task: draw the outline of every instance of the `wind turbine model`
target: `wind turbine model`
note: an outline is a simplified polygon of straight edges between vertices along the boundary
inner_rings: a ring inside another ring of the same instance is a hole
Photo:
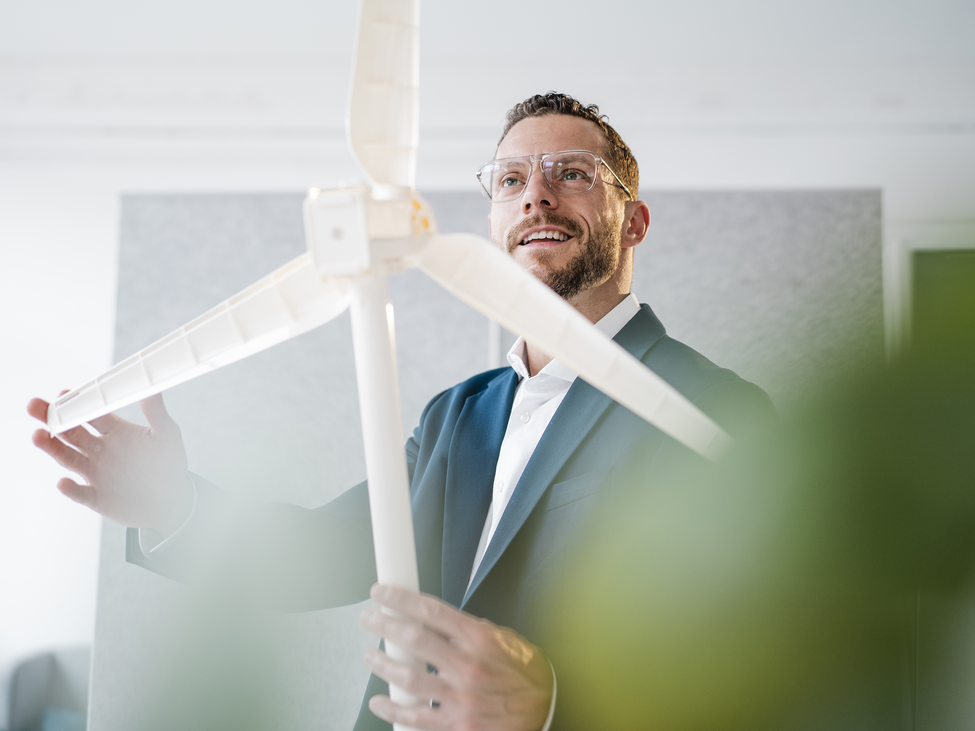
[[[695,406],[625,350],[594,328],[582,315],[487,240],[470,234],[437,235],[432,211],[414,188],[418,140],[419,0],[362,0],[347,120],[350,148],[372,185],[325,190],[311,188],[303,206],[308,252],[50,405],[47,426],[53,435],[308,331],[350,309],[378,581],[417,591],[419,586],[398,390],[388,275],[416,266],[472,307],[529,340],[639,416],[702,455],[716,460],[731,439]],[[400,689],[391,686],[392,700],[405,704],[417,701]],[[385,650],[400,661],[411,661],[405,652],[388,642]]]

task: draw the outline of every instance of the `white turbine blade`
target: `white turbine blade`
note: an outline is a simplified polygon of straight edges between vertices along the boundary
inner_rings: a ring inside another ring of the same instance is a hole
[[[361,167],[375,185],[385,186],[414,187],[418,139],[419,29],[419,0],[361,0],[356,48],[347,119],[347,130],[350,146]]]
[[[322,280],[316,272],[308,254],[304,254],[187,324],[119,363],[89,383],[58,398],[48,409],[48,429],[54,435],[222,366],[236,361],[314,328],[338,316],[348,305],[347,283],[343,280]]]
[[[695,405],[616,343],[601,333],[582,315],[507,255],[481,237],[467,234],[433,236],[418,257],[417,265],[432,278],[469,305],[527,339],[574,371],[586,381],[661,430],[707,458],[717,460],[730,442],[730,437]]]

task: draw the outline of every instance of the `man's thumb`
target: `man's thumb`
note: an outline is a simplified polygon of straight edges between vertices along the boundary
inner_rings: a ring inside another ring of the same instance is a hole
[[[162,433],[170,432],[175,429],[178,433],[178,427],[175,422],[169,414],[164,404],[162,394],[160,393],[148,397],[140,401],[140,407],[147,420],[149,425],[152,430]]]

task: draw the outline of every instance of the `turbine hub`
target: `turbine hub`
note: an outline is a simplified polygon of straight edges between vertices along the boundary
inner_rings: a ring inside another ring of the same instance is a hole
[[[436,222],[431,207],[414,189],[402,188],[397,196],[377,198],[364,185],[331,189],[310,188],[304,203],[304,218],[306,243],[316,270],[320,276],[328,278],[358,276],[374,272],[378,267],[387,271],[402,271],[407,265],[406,259],[415,252],[417,238],[436,233]]]

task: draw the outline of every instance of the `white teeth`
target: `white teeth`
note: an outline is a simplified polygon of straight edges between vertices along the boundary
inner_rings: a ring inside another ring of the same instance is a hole
[[[531,234],[521,241],[522,244],[527,243],[533,240],[542,239],[554,239],[560,241],[568,240],[569,236],[561,232],[550,230],[546,230],[544,231],[538,231]]]

